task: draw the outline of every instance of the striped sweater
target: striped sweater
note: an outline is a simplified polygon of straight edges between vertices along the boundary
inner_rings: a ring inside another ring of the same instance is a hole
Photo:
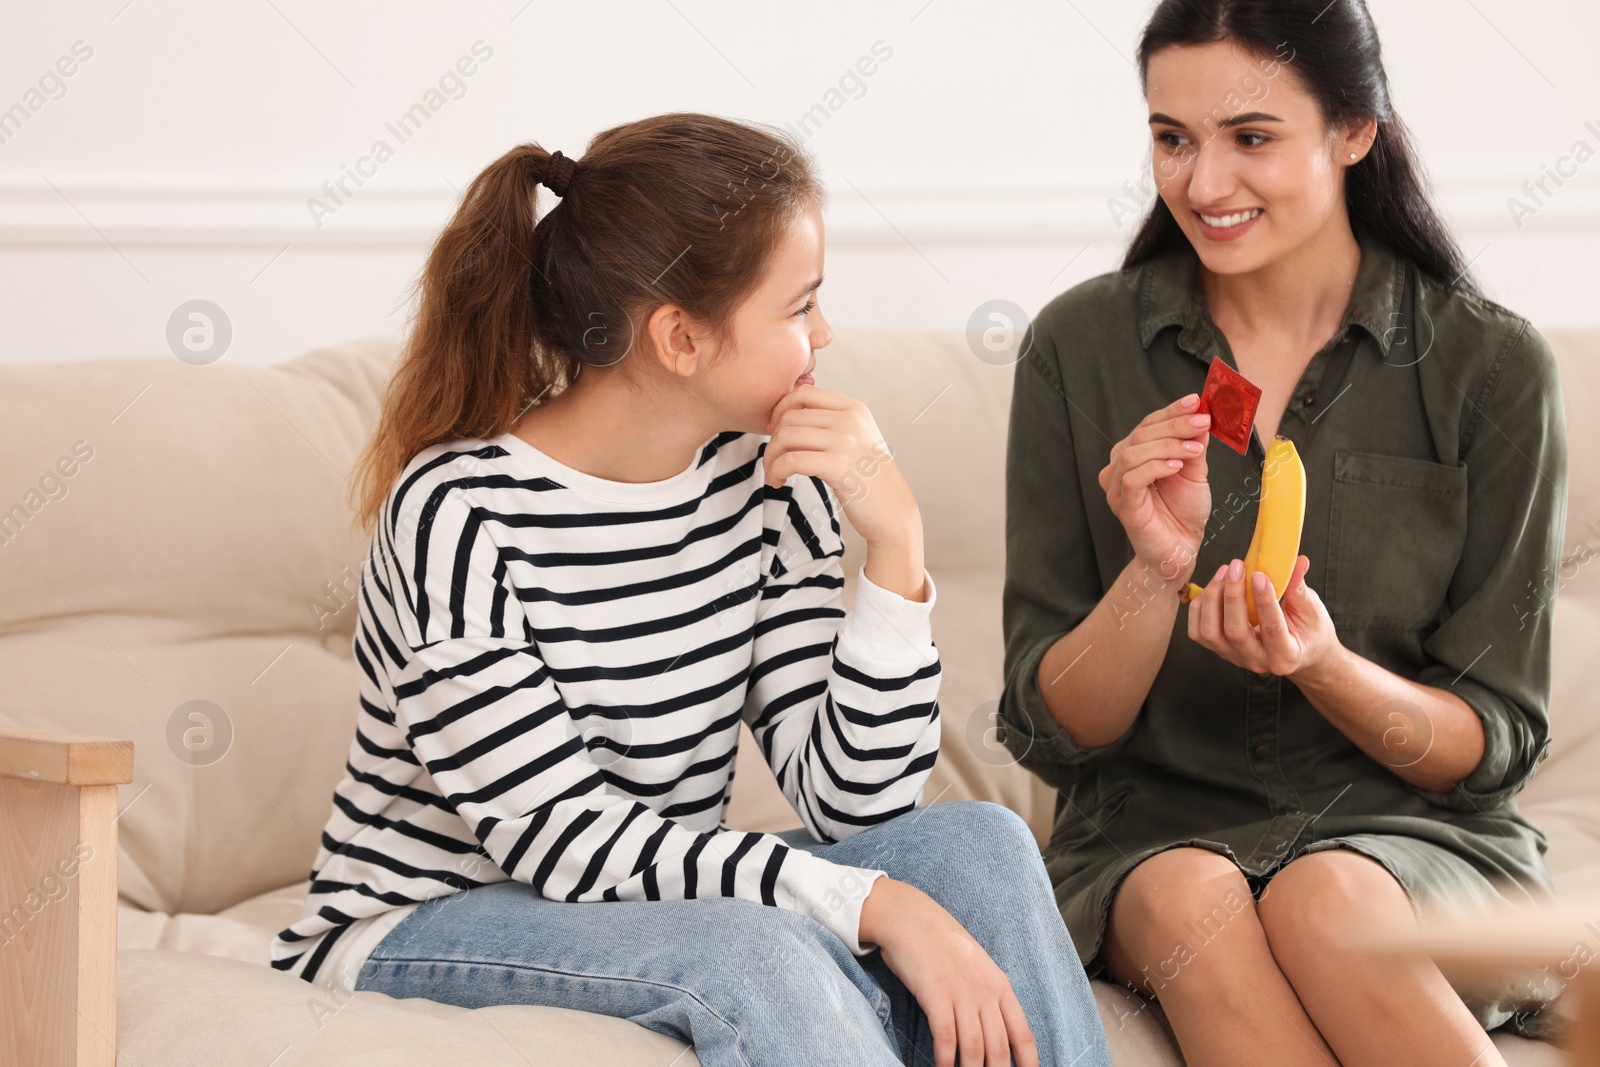
[[[727,431],[709,439],[684,471],[660,482],[621,484],[573,470],[511,433],[433,445],[410,460],[386,500],[363,571],[353,652],[360,671],[358,726],[313,866],[304,915],[271,943],[272,966],[321,985],[347,987],[371,949],[423,900],[514,877],[549,899],[581,902],[734,897],[809,914],[862,956],[860,906],[880,871],[840,865],[784,844],[776,835],[732,830],[725,823],[741,721],[748,723],[784,793],[816,840],[841,840],[917,806],[938,753],[940,665],[929,625],[936,589],[925,571],[926,602],[912,602],[858,575],[855,608],[844,613],[841,528],[837,500],[822,479],[797,474],[775,490],[763,482],[766,436]]]

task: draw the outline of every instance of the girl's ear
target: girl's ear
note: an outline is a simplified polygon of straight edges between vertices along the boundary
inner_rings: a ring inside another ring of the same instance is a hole
[[[692,376],[709,357],[708,338],[699,335],[693,319],[680,305],[668,303],[659,306],[650,315],[646,323],[646,336],[650,344],[651,355],[666,372],[685,377]]]

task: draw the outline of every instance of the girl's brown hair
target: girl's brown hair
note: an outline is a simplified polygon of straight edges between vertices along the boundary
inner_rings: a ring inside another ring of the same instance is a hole
[[[540,218],[537,210],[552,155],[535,142],[513,147],[475,178],[430,253],[412,291],[420,295],[412,329],[385,393],[376,431],[358,459],[351,484],[356,522],[370,534],[385,499],[409,460],[429,445],[460,438],[488,438],[508,431],[527,408],[571,383],[581,367],[620,363],[653,308],[674,303],[719,336],[736,308],[756,285],[788,222],[808,203],[822,203],[822,189],[799,143],[777,128],[691,113],[673,113],[619,125],[592,138],[559,201]]]

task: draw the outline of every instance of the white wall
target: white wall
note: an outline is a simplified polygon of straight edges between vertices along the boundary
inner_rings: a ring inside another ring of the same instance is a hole
[[[0,41],[0,110],[21,106],[0,129],[0,361],[165,353],[167,322],[180,303],[202,297],[224,308],[234,330],[227,360],[271,363],[318,343],[406,327],[406,287],[464,183],[510,145],[530,139],[577,156],[590,135],[620,121],[667,110],[698,110],[783,124],[808,111],[862,56],[893,51],[807,141],[830,185],[828,279],[821,298],[834,326],[961,328],[978,303],[1002,296],[1033,312],[1053,294],[1116,264],[1133,223],[1115,224],[1106,203],[1148,167],[1148,135],[1131,55],[1149,5],[1141,0],[896,0],[882,3],[752,4],[728,0],[644,0],[582,4],[519,0],[471,5],[244,0],[231,4],[111,0],[91,4],[11,5]],[[1373,0],[1399,110],[1413,130],[1447,212],[1490,295],[1545,327],[1600,323],[1593,258],[1600,249],[1600,157],[1587,161],[1534,216],[1514,222],[1506,201],[1582,143],[1600,153],[1600,5],[1588,0]],[[421,100],[474,44],[491,53],[403,144],[384,124]],[[315,226],[306,203],[383,138],[396,150],[345,204]],[[61,58],[74,72],[46,93],[34,92]]]

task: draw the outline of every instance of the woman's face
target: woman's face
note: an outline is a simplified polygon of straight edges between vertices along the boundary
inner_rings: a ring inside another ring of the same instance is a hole
[[[1166,47],[1149,57],[1147,72],[1153,171],[1157,190],[1209,270],[1222,274],[1246,273],[1280,260],[1310,245],[1332,248],[1340,227],[1349,228],[1344,199],[1344,167],[1367,152],[1376,126],[1370,122],[1352,136],[1326,127],[1314,99],[1300,86],[1287,45],[1278,57],[1258,57],[1226,41],[1203,45]]]

